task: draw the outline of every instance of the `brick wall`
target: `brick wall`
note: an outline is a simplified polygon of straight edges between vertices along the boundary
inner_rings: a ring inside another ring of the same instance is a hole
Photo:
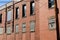
[[[9,35],[8,35],[5,33],[4,32],[1,36],[0,34],[0,40],[57,40],[56,29],[52,30],[49,29],[48,21],[48,17],[49,18],[52,16],[56,17],[55,16],[55,9],[54,8],[50,9],[48,7],[48,0],[35,0],[35,10],[34,11],[35,15],[31,16],[30,15],[30,0],[26,1],[28,0],[24,0],[24,1],[19,2],[15,4],[14,5],[14,12],[13,10],[13,6],[10,7],[12,8],[8,8],[7,6],[7,11],[8,9],[12,9],[12,10],[14,13],[14,32],[13,32]],[[2,13],[3,17],[2,15],[2,19],[3,21],[1,25],[0,23],[0,26],[4,27],[4,31],[5,31],[5,27],[6,13],[6,8],[2,10],[1,9],[0,13]],[[31,21],[34,20],[36,21],[35,32],[30,32],[30,21]],[[25,4],[26,4],[27,8],[26,12],[27,16],[24,18],[22,18],[22,5]],[[19,7],[19,11],[20,9],[19,14],[20,12],[19,17],[18,19],[15,19],[16,12],[15,8],[16,10],[16,7]],[[27,26],[26,27],[26,32],[24,33],[22,33],[22,23],[24,23],[25,22]],[[6,22],[6,26],[9,26],[10,24],[11,28],[12,28],[13,20],[13,13],[12,15],[12,19],[8,25],[8,22]],[[19,26],[19,33],[15,33],[15,27],[17,23]],[[59,3],[60,1],[58,0],[58,6],[60,9]],[[60,15],[60,14],[59,13],[59,15]],[[60,22],[59,21],[59,23],[60,23]],[[12,29],[11,29],[11,30],[12,30]]]

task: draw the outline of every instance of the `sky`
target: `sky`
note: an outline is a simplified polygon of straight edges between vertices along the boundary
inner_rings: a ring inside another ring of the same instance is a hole
[[[6,4],[12,0],[0,0],[0,6],[4,5],[5,4]]]

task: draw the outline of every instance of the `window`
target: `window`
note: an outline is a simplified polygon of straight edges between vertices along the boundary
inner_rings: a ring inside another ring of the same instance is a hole
[[[11,34],[11,27],[7,27],[7,34]]]
[[[15,30],[17,34],[19,31],[19,26],[17,24],[15,28],[17,28]]]
[[[2,23],[2,14],[0,14],[0,23]]]
[[[54,7],[54,0],[48,0],[48,7],[50,8]]]
[[[55,18],[51,18],[50,20],[49,18],[49,29],[55,29],[56,27]]]
[[[34,9],[35,5],[34,1],[30,3],[30,15],[33,15],[34,13]]]
[[[20,18],[19,17],[19,7],[17,7],[16,10],[16,19]]]
[[[25,17],[26,15],[26,5],[24,4],[22,8],[22,17]]]
[[[23,23],[22,26],[22,32],[26,32],[26,23]]]
[[[31,21],[30,24],[30,31],[33,31],[31,32],[35,31],[35,21]]]
[[[12,18],[12,11],[11,10],[7,12],[7,21],[10,21]]]
[[[0,34],[3,34],[3,28],[0,28]]]
[[[14,22],[12,25],[12,34],[14,31]]]

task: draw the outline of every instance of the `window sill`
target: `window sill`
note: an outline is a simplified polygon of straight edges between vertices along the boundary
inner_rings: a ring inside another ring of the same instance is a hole
[[[36,32],[34,31],[29,31],[32,32]]]
[[[11,35],[11,33],[7,33],[7,35]]]
[[[9,20],[11,21],[7,21],[7,24],[11,24],[9,23],[13,20]]]
[[[56,28],[49,28],[49,30],[50,30],[53,31],[51,30],[56,30]]]
[[[19,34],[19,32],[15,32],[15,34]]]
[[[29,16],[34,16],[36,14],[32,14]]]
[[[25,16],[21,18],[26,18],[28,16]]]
[[[21,33],[25,33],[27,32],[23,32]]]
[[[54,9],[56,7],[51,7],[48,9]]]
[[[20,18],[15,18],[17,20]]]
[[[4,35],[2,34],[0,34],[0,35]]]
[[[50,7],[52,8],[48,8],[50,9],[54,9],[54,7]]]

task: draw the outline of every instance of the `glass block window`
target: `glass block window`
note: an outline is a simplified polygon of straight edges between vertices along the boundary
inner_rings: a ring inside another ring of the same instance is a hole
[[[7,34],[11,34],[11,27],[7,27]]]
[[[3,34],[4,30],[3,32],[3,28],[0,28],[0,34]]]
[[[7,21],[10,21],[12,18],[12,11],[11,10],[7,12]]]
[[[22,26],[22,32],[26,32],[26,23],[23,23]]]
[[[19,28],[18,23],[15,28],[17,29],[15,29],[16,31],[17,34],[19,32]]]
[[[30,24],[30,31],[35,31],[35,21],[31,21]]]
[[[56,27],[56,23],[55,18],[51,18],[50,20],[49,18],[49,29],[55,29]]]

